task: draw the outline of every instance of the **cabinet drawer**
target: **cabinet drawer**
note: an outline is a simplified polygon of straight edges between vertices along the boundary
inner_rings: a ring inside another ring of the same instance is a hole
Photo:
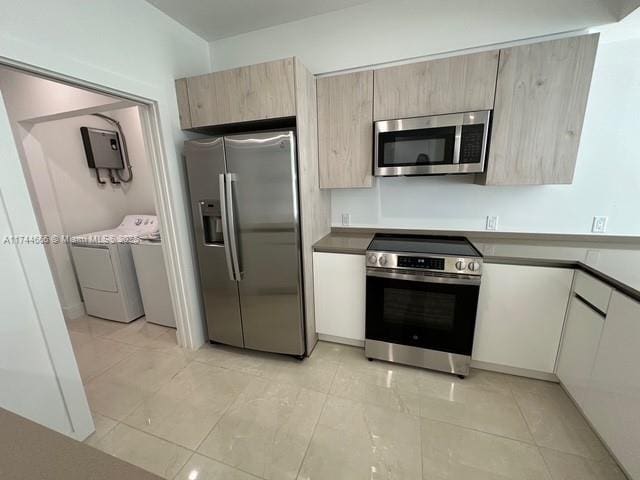
[[[574,284],[574,292],[602,312],[606,314],[607,312],[612,290],[608,285],[581,271],[577,271],[575,275]]]

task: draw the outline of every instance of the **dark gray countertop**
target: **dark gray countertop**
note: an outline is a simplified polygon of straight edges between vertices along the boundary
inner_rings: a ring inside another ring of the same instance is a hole
[[[572,268],[579,268],[590,273],[623,292],[640,301],[640,238],[575,235],[560,235],[497,233],[472,232],[418,231],[413,230],[406,233],[465,235],[482,254],[486,263],[497,263]],[[313,249],[318,252],[357,254],[364,254],[375,232],[358,229],[351,232],[342,230],[334,231],[317,242]]]

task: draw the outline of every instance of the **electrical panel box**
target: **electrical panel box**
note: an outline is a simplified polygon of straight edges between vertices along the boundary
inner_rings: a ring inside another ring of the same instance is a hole
[[[121,148],[119,134],[115,131],[86,127],[81,127],[80,129],[89,168],[98,169],[100,168],[117,170],[124,169],[124,163]]]

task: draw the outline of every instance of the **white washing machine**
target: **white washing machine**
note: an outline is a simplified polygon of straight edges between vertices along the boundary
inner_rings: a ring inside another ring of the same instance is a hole
[[[141,236],[148,235],[158,230],[157,217],[152,215],[126,215],[119,226],[113,229],[73,236],[71,240],[71,251],[87,314],[111,320],[128,323],[144,315],[144,310],[135,270],[131,249],[131,245]]]

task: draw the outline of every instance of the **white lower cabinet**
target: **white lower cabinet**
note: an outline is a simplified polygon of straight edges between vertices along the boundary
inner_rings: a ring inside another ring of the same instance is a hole
[[[316,333],[339,340],[349,340],[356,343],[364,341],[365,333],[366,269],[364,255],[315,252],[313,256],[314,270],[314,295],[316,326]]]
[[[482,278],[473,351],[473,361],[552,375],[554,371],[574,271],[569,269],[514,265],[492,264],[484,264]]]
[[[587,417],[630,476],[634,479],[640,479],[640,303],[614,290],[611,296],[608,311],[593,368],[589,390],[585,400],[584,411]]]
[[[582,299],[577,296],[573,296],[566,321],[563,339],[556,374],[573,398],[584,410],[586,398],[590,388],[591,375],[605,321],[605,316],[591,307]]]

